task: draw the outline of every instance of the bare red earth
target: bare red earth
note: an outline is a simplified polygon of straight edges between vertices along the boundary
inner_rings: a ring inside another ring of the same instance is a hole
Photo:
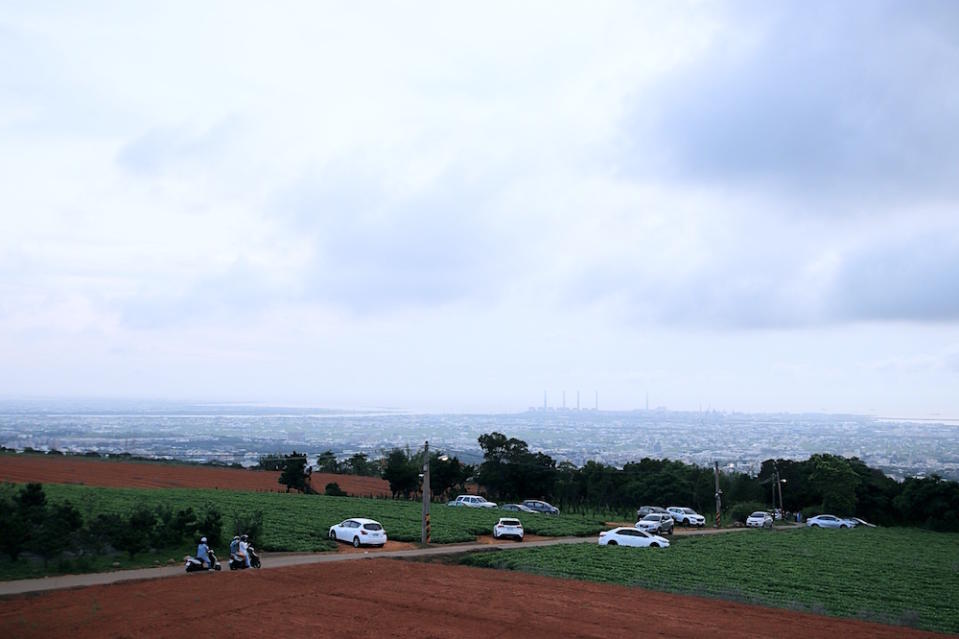
[[[623,587],[456,566],[375,559],[235,573],[201,574],[0,599],[0,636],[30,638],[68,637],[75,639],[90,637],[422,637],[465,638],[514,637],[585,637],[634,639],[638,636],[696,638],[841,636],[845,639],[875,639],[943,636],[903,628]]]
[[[62,456],[16,455],[0,455],[0,481],[76,484],[106,487],[156,488],[204,488],[280,492],[286,489],[278,483],[280,473],[275,471],[261,471],[161,463],[112,461]],[[327,483],[335,482],[348,494],[356,496],[390,496],[389,484],[380,478],[314,473],[311,482],[316,491],[323,492]]]

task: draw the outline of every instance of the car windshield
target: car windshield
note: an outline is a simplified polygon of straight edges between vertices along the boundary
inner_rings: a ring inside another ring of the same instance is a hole
[[[767,513],[761,512],[754,512],[751,516],[755,518],[765,518],[766,514]]]
[[[382,530],[382,526],[378,523],[367,523],[362,526],[366,530],[373,531],[377,531]]]
[[[695,511],[690,508],[684,508],[680,510],[686,514],[696,514]]]
[[[660,520],[659,515],[655,514],[649,514],[649,515],[644,516],[643,521],[658,521]]]

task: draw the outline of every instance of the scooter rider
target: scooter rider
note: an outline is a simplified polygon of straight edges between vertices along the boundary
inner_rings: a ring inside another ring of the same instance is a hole
[[[240,538],[239,551],[238,555],[244,560],[247,568],[251,568],[251,559],[249,550],[248,537],[245,533]]]
[[[230,560],[239,560],[239,555],[240,537],[235,535],[230,544]]]
[[[196,551],[196,558],[202,562],[206,566],[213,568],[213,563],[210,557],[210,549],[207,543],[207,539],[205,536],[201,538]]]

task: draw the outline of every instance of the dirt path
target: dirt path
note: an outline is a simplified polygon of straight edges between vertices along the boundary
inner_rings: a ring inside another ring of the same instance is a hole
[[[366,548],[356,549],[344,544],[337,552],[315,553],[260,553],[264,570],[308,564],[330,563],[366,559],[373,557],[400,558],[413,558],[455,554],[495,548],[506,550],[518,548],[561,544],[594,542],[594,538],[564,537],[518,543],[511,541],[491,543],[485,542],[471,542],[459,544],[447,544],[425,548],[417,548],[412,545],[398,542],[385,548]],[[168,578],[185,575],[183,563],[173,566],[73,575],[67,575],[0,582],[0,596],[5,596],[53,590],[66,589],[133,581]],[[230,571],[225,566],[221,574]]]
[[[909,629],[625,587],[458,566],[415,563],[378,558],[367,561],[338,561],[252,572],[182,575],[172,578],[101,586],[0,600],[0,636],[27,639],[57,637],[200,637],[209,636],[264,637],[289,636],[439,637],[455,639],[523,636],[527,638],[583,637],[636,639],[637,635],[680,638],[799,637],[841,636],[845,639],[884,639],[937,636]]]

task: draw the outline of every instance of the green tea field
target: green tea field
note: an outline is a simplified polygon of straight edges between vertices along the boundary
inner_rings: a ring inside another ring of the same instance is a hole
[[[670,549],[603,547],[593,544],[562,546],[476,554],[462,559],[465,564],[699,595],[950,632],[959,632],[959,535],[900,528],[890,529],[755,531],[674,539]]]

